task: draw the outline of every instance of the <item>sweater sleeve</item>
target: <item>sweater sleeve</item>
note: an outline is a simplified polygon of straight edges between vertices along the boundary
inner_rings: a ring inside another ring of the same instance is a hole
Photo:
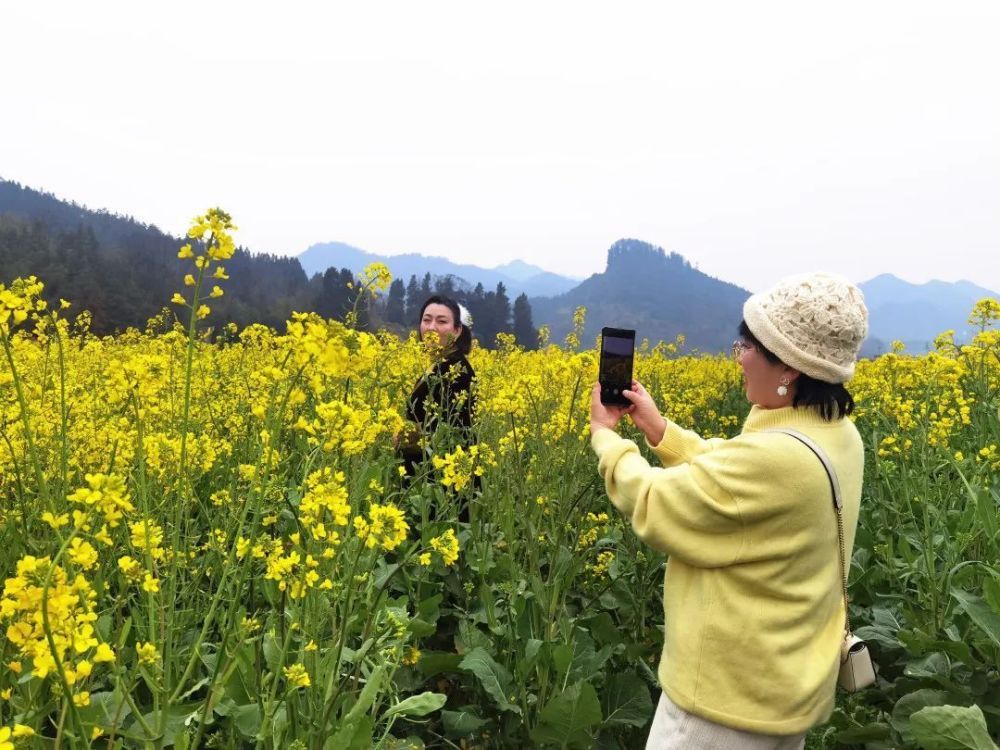
[[[704,439],[693,431],[683,429],[667,418],[667,425],[663,437],[656,446],[646,442],[660,460],[664,466],[669,467],[689,462],[699,455],[716,448],[725,443],[724,439],[718,438]]]
[[[708,450],[684,463],[668,468],[651,468],[633,442],[623,439],[611,430],[604,429],[593,433],[592,446],[599,458],[598,470],[604,481],[609,497],[622,514],[629,518],[636,535],[651,547],[698,567],[721,567],[738,561],[745,542],[745,530],[738,503],[719,483],[719,476],[725,474],[727,458],[725,450]]]

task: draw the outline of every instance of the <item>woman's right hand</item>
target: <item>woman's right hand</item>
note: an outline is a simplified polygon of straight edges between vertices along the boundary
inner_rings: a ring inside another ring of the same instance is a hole
[[[667,423],[652,398],[639,381],[633,380],[631,389],[622,392],[625,397],[633,404],[634,408],[630,413],[630,417],[638,429],[642,431],[647,441],[652,445],[657,445],[661,442],[666,429]]]

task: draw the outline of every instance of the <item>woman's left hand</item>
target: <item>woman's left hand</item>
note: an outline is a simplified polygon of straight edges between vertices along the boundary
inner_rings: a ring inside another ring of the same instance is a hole
[[[609,405],[602,403],[600,399],[601,387],[599,383],[595,383],[592,390],[592,396],[590,422],[591,435],[599,429],[614,429],[623,416],[632,412],[636,406],[625,406]]]

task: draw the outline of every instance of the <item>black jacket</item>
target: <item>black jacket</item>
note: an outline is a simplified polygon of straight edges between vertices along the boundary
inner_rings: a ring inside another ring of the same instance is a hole
[[[461,354],[454,354],[435,364],[431,372],[421,378],[408,400],[406,418],[418,425],[424,434],[432,434],[436,428],[439,418],[443,418],[449,425],[471,432],[474,401],[472,386],[475,375],[466,357]]]

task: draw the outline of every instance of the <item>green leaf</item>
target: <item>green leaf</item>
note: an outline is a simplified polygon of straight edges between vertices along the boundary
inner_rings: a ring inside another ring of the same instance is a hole
[[[936,652],[929,654],[924,658],[908,663],[904,669],[904,674],[909,677],[924,678],[950,677],[951,667],[947,658],[943,653]]]
[[[924,750],[997,750],[996,744],[990,739],[984,715],[978,706],[966,707],[946,706],[927,707],[910,716],[912,732],[916,740]]]
[[[554,744],[564,748],[588,748],[592,745],[595,735],[593,728],[602,722],[601,707],[595,690],[589,683],[578,682],[568,688],[549,702],[539,713],[539,723],[531,734],[532,740],[539,744]]]
[[[105,729],[117,728],[121,726],[123,722],[131,713],[131,708],[121,693],[117,691],[111,692],[101,692],[90,694],[90,705],[76,709],[85,726],[97,725]]]
[[[443,672],[456,672],[460,671],[460,664],[463,657],[458,654],[447,652],[422,652],[417,668],[425,678],[433,676]]]
[[[929,706],[938,706],[945,705],[948,701],[948,694],[944,691],[929,689],[921,689],[903,696],[895,704],[890,721],[892,725],[901,735],[904,741],[912,743],[914,738],[910,726],[910,718],[912,714]]]
[[[996,645],[1000,647],[1000,614],[993,610],[982,598],[968,592],[957,589],[952,589],[951,594],[959,603],[961,607],[981,630],[993,640]]]
[[[422,717],[442,708],[447,701],[447,696],[443,694],[430,692],[424,692],[417,695],[411,696],[389,708],[385,713],[384,717],[390,717],[396,715]]]
[[[544,643],[542,640],[534,638],[529,638],[526,645],[525,652],[525,659],[531,661],[536,659]]]
[[[463,619],[459,624],[459,634],[456,640],[459,652],[471,652],[477,648],[482,648],[488,650],[492,648],[493,644],[489,637],[467,620]]]
[[[277,641],[276,636],[272,633],[267,633],[263,639],[263,655],[268,668],[271,672],[276,674],[280,671],[281,663],[281,648]]]
[[[476,676],[486,691],[503,710],[508,710],[520,714],[521,710],[519,706],[515,705],[509,700],[511,676],[503,666],[497,663],[485,649],[478,647],[468,653],[459,665],[462,670],[470,672]]]
[[[597,643],[607,645],[616,645],[622,642],[622,633],[611,617],[607,612],[601,612],[600,614],[588,620],[585,625],[592,635]]]
[[[385,672],[385,665],[380,665],[369,677],[355,704],[350,710],[345,718],[345,723],[357,721],[364,714],[368,711],[377,696],[381,686]]]
[[[439,618],[440,614],[439,606],[443,598],[442,594],[437,594],[421,601],[418,606],[417,610],[417,614],[419,618],[427,622],[432,623],[436,622]]]
[[[636,672],[625,672],[612,675],[603,693],[601,702],[604,715],[604,726],[627,725],[643,728],[650,720],[654,711],[648,684]]]
[[[200,703],[189,703],[171,706],[166,709],[165,726],[161,744],[165,747],[172,746],[175,742],[177,737],[188,723],[197,719],[204,706]],[[159,737],[146,737],[141,724],[137,721],[122,735],[132,739],[137,739],[149,741],[157,741]],[[161,711],[153,711],[144,715],[143,718],[149,727],[158,727],[161,717]]]
[[[605,646],[599,651],[595,653],[592,643],[588,643],[585,648],[579,649],[575,655],[570,673],[570,679],[577,681],[588,681],[600,673],[606,663],[613,655],[616,648],[615,646]]]
[[[984,578],[983,585],[984,595],[987,603],[993,611],[1000,612],[1000,580],[993,577]]]
[[[288,713],[286,704],[281,704],[274,713],[271,724],[272,726],[272,735],[273,747],[282,747],[285,732],[289,724]]]
[[[238,706],[231,711],[230,715],[233,720],[236,727],[242,736],[249,738],[255,737],[259,732],[262,721],[262,713],[259,704],[253,704]]]
[[[888,724],[882,723],[875,723],[862,727],[853,727],[840,732],[836,736],[836,742],[843,744],[861,743],[889,739],[891,735],[891,728]]]
[[[343,722],[335,733],[328,738],[324,746],[324,750],[367,750],[371,747],[374,722],[370,716],[362,716],[353,720]]]
[[[407,625],[407,630],[417,638],[423,638],[432,635],[437,632],[437,625],[419,618],[412,618]]]
[[[552,657],[554,665],[560,675],[564,675],[568,670],[572,664],[574,653],[573,647],[568,644],[560,644],[552,649]]]
[[[476,712],[475,707],[464,707],[459,711],[442,711],[441,715],[446,732],[451,736],[457,738],[466,737],[476,732],[487,723]]]

